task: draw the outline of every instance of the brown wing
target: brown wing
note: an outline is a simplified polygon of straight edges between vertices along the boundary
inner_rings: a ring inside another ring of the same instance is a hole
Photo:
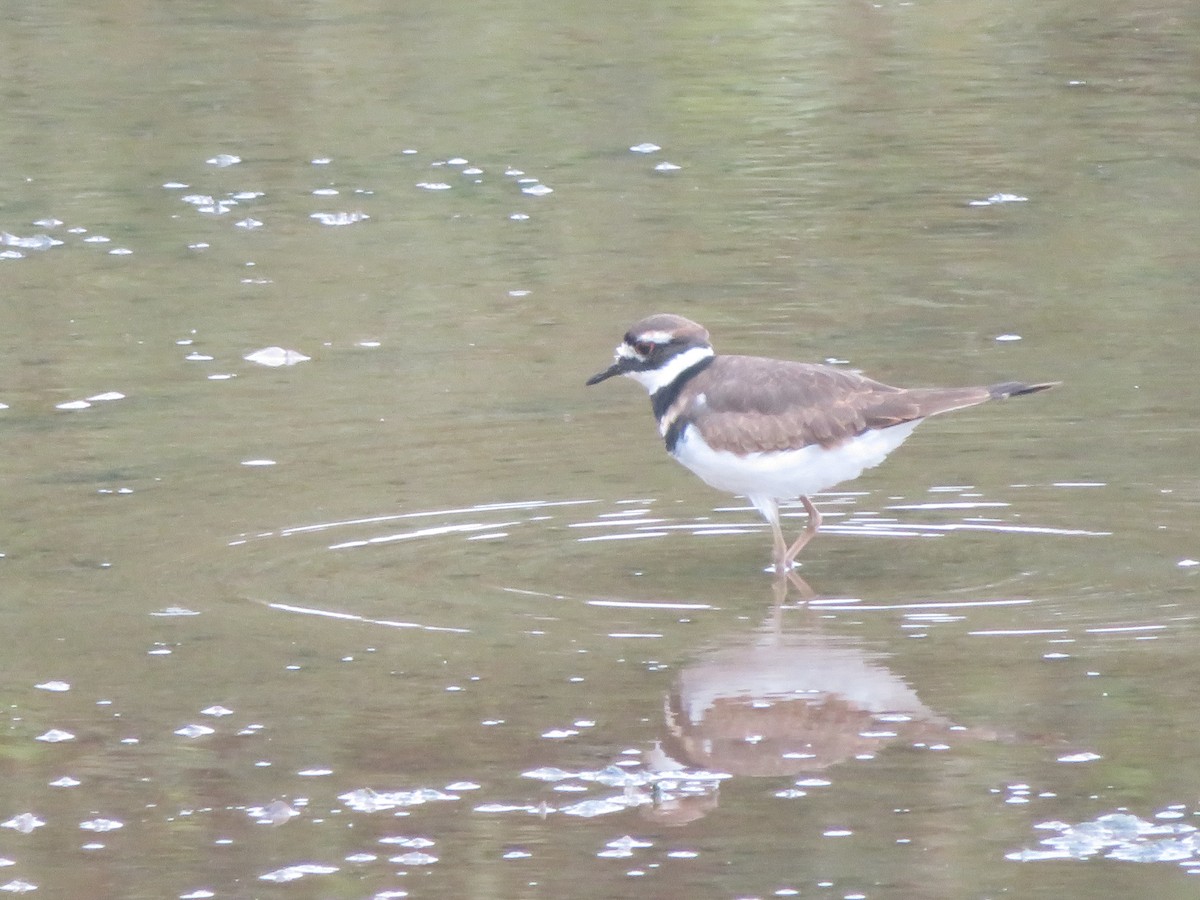
[[[697,376],[692,390],[705,395],[705,402],[690,409],[692,420],[710,446],[739,453],[794,449],[814,444],[832,447],[871,428],[883,428],[985,401],[991,398],[988,388],[912,389],[896,388],[851,372],[829,366],[738,356],[718,356],[708,368]]]

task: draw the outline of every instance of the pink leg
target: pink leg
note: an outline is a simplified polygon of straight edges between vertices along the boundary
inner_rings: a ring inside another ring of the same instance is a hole
[[[787,560],[788,547],[780,527],[778,501],[770,497],[760,496],[761,497],[749,496],[748,498],[771,527],[774,543],[773,562],[776,574],[782,575],[787,570]]]
[[[790,564],[787,561],[788,546],[783,536],[780,525],[777,518],[770,521],[773,532],[774,543],[773,562],[776,575],[782,576],[787,570]]]
[[[787,551],[784,557],[784,569],[790,569],[800,551],[815,536],[821,525],[822,518],[819,512],[807,496],[799,497],[809,518],[805,529]]]

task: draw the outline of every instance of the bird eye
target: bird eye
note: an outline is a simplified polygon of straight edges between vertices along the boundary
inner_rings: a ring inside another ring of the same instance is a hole
[[[640,356],[647,357],[654,351],[656,345],[652,342],[647,340],[639,340],[634,342],[633,346],[635,350]]]

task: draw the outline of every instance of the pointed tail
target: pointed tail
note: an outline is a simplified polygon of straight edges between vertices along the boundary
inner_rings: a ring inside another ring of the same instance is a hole
[[[1035,393],[1052,388],[1061,384],[1061,382],[1050,382],[1034,384],[1028,384],[1020,382],[1006,382],[988,386],[988,391],[991,399],[1003,399]]]

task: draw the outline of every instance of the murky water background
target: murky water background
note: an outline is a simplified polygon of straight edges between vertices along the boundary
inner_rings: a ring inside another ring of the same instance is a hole
[[[0,43],[5,99],[0,132],[0,429],[3,729],[0,740],[0,891],[52,897],[1193,897],[1200,865],[1197,667],[1198,502],[1195,381],[1200,23],[1191,4],[920,3],[569,7],[541,4],[29,5],[8,9]],[[804,555],[814,600],[776,596],[766,574],[770,534],[744,502],[715,494],[664,455],[641,389],[625,382],[584,390],[630,321],[662,309],[704,321],[720,350],[847,362],[887,381],[917,385],[1062,378],[1059,391],[929,422],[884,467],[820,501],[830,527]],[[309,358],[279,367],[245,359],[272,346]]]

